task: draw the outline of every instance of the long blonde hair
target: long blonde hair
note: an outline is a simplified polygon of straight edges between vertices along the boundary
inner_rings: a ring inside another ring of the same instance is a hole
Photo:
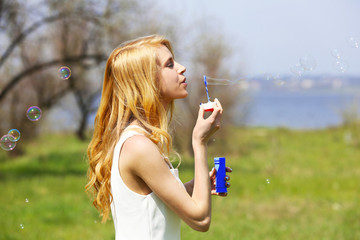
[[[110,208],[112,197],[110,183],[111,170],[114,148],[119,139],[122,132],[133,120],[137,120],[140,125],[149,133],[147,137],[155,143],[163,154],[168,155],[172,150],[172,139],[168,132],[168,124],[169,126],[168,112],[172,118],[174,104],[172,103],[167,111],[161,103],[158,72],[160,68],[157,59],[157,49],[162,45],[166,46],[173,54],[170,42],[163,37],[158,35],[152,35],[123,43],[112,52],[107,61],[104,78],[101,100],[95,119],[93,137],[88,147],[87,153],[89,162],[87,190],[94,189],[94,197],[93,204],[99,210],[103,223],[109,218]]]

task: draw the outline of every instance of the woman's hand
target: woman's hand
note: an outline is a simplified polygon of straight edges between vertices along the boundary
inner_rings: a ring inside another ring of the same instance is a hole
[[[210,178],[211,192],[212,195],[222,196],[223,197],[227,196],[227,193],[217,193],[216,190],[216,170],[214,167],[209,173]],[[226,183],[226,187],[229,188],[230,186],[230,182],[227,182],[230,180],[230,176],[226,175],[225,178]],[[232,172],[232,169],[230,167],[226,167],[226,172]]]
[[[221,105],[218,99],[215,98],[215,104],[214,109],[210,116],[208,118],[204,118],[204,114],[205,112],[204,108],[200,105],[200,108],[197,121],[193,131],[193,137],[192,135],[193,143],[197,143],[206,144],[210,137],[220,128],[221,118],[223,110]]]

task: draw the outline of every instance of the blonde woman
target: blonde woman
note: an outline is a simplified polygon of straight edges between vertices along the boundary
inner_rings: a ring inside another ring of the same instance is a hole
[[[101,213],[103,222],[107,220],[111,211],[114,223],[116,239],[160,240],[167,239],[180,239],[180,218],[195,230],[204,231],[209,230],[211,215],[211,194],[215,194],[213,189],[214,185],[215,171],[208,172],[207,153],[207,141],[217,130],[220,126],[221,115],[223,110],[218,99],[213,112],[208,118],[204,119],[204,109],[200,106],[197,121],[193,131],[192,142],[195,157],[194,162],[195,172],[193,181],[183,184],[178,177],[178,170],[173,167],[167,156],[172,152],[172,139],[168,131],[168,125],[172,115],[174,100],[187,97],[187,83],[184,74],[186,68],[174,60],[171,44],[167,39],[157,35],[152,35],[123,43],[112,52],[107,62],[100,105],[95,120],[95,127],[93,137],[88,148],[89,168],[88,175],[89,181],[86,188],[95,190],[94,205]]]

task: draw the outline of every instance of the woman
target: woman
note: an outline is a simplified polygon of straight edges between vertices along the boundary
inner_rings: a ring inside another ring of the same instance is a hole
[[[112,52],[107,62],[100,105],[96,116],[94,134],[88,148],[89,168],[87,189],[95,188],[95,197],[93,204],[101,213],[103,221],[107,220],[111,211],[114,222],[116,239],[180,239],[180,218],[196,231],[207,231],[210,225],[211,213],[211,194],[217,194],[212,190],[214,186],[215,170],[208,172],[208,166],[206,156],[207,149],[206,142],[220,126],[220,121],[223,110],[219,101],[215,99],[216,105],[213,112],[208,118],[204,119],[204,109],[200,106],[197,122],[193,130],[192,141],[194,153],[195,176],[192,181],[182,184],[178,177],[178,173],[167,157],[172,151],[172,139],[168,132],[168,115],[172,116],[174,100],[184,98],[188,95],[186,79],[184,75],[186,68],[175,61],[170,42],[161,36],[154,35],[125,42]]]

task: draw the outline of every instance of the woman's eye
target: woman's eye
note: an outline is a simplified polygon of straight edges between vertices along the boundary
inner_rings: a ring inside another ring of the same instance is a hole
[[[174,63],[172,62],[171,62],[167,64],[167,67],[172,68],[174,67]]]

